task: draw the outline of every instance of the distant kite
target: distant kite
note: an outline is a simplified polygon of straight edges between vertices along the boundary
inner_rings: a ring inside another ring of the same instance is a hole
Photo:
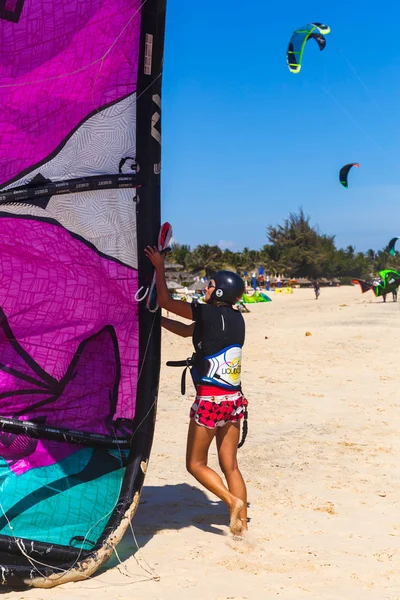
[[[292,73],[299,73],[302,65],[302,58],[306,43],[312,37],[317,43],[321,52],[326,47],[326,40],[324,36],[330,32],[329,26],[315,22],[306,25],[294,31],[290,40],[287,51],[287,62],[289,69]]]
[[[351,163],[342,167],[339,174],[340,183],[344,186],[342,187],[348,188],[348,174],[351,168],[354,167],[360,168],[360,164],[358,163]]]
[[[391,239],[388,245],[388,251],[391,256],[394,256],[395,254],[395,245],[399,237],[395,237]]]
[[[392,292],[398,288],[400,284],[400,275],[397,271],[390,269],[379,271],[380,280],[378,284],[371,281],[366,281],[362,279],[352,279],[351,282],[353,284],[357,284],[360,286],[362,293],[366,293],[371,289],[377,297],[385,295]]]
[[[373,289],[373,285],[371,281],[367,281],[362,279],[353,279],[352,278],[351,283],[355,285],[359,285],[362,293],[365,293],[372,289]]]

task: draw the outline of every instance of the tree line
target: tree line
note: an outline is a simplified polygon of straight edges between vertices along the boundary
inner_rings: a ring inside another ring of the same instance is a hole
[[[393,268],[397,270],[400,266],[400,257],[397,253],[393,258],[386,249],[375,251],[370,249],[365,252],[357,252],[354,246],[350,245],[343,249],[336,248],[335,237],[320,233],[318,227],[310,225],[310,216],[306,216],[302,208],[296,213],[290,213],[288,218],[276,226],[269,225],[266,231],[268,243],[258,250],[245,248],[241,251],[234,252],[228,249],[222,250],[219,246],[203,244],[191,249],[188,245],[173,243],[168,260],[180,264],[188,271],[202,271],[207,276],[220,269],[233,270],[240,273],[256,270],[263,265],[265,272],[272,275],[282,274],[291,278],[302,277],[312,279],[324,277],[328,278],[339,277],[343,283],[352,278],[369,279],[383,269]]]

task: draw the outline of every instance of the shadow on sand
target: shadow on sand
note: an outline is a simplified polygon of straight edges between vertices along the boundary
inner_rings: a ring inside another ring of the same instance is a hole
[[[229,524],[229,515],[225,504],[221,501],[212,501],[200,490],[187,484],[179,484],[175,485],[155,486],[145,486],[142,493],[140,503],[132,522],[133,529],[140,549],[158,532],[162,530],[179,530],[193,525],[203,531],[220,535],[224,533],[220,526],[225,526]],[[136,553],[137,547],[129,527],[117,549],[119,558],[122,562]],[[118,565],[118,560],[115,554],[98,573],[106,571]]]

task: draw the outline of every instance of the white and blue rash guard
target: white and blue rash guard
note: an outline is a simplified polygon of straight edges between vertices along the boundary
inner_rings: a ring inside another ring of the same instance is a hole
[[[195,324],[193,336],[193,343],[195,350],[195,363],[192,369],[192,376],[195,384],[212,385],[227,390],[235,391],[240,389],[241,383],[241,366],[242,348],[245,338],[245,323],[241,313],[226,305],[215,306],[210,304],[200,304],[194,301],[192,305],[192,313]]]

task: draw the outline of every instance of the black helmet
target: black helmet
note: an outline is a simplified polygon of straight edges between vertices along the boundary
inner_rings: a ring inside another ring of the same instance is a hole
[[[216,272],[213,278],[215,282],[216,286],[211,297],[212,299],[234,305],[236,300],[243,295],[245,287],[242,278],[237,274],[230,271],[223,270]]]

